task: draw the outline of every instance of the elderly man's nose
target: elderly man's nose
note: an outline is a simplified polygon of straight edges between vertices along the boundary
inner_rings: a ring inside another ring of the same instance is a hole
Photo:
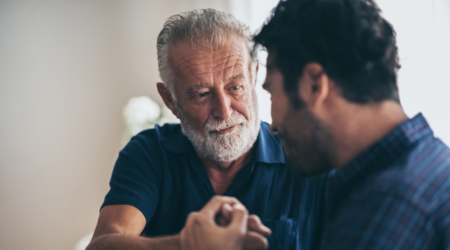
[[[213,117],[219,119],[223,120],[227,120],[231,118],[232,111],[230,99],[224,94],[220,93],[215,96],[213,111]]]

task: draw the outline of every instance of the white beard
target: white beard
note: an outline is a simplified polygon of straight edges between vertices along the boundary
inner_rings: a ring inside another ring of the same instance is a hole
[[[185,116],[180,106],[176,103],[177,110],[181,123],[182,131],[192,143],[197,152],[204,157],[217,162],[230,162],[235,160],[251,149],[257,138],[260,128],[260,122],[258,114],[258,109],[256,93],[257,92],[253,91],[253,111],[248,122],[243,115],[235,110],[233,110],[230,120],[220,120],[216,119],[211,116],[208,119],[204,128],[206,138],[199,132],[195,130],[193,124],[190,119]],[[231,126],[236,126],[234,130],[228,133],[222,135],[210,131],[217,130],[222,130]]]

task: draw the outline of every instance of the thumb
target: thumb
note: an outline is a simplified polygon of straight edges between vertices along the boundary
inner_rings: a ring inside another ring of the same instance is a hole
[[[237,230],[240,232],[245,233],[247,230],[248,210],[243,205],[239,204],[235,204],[233,207],[231,220],[230,225],[233,229],[233,230]]]

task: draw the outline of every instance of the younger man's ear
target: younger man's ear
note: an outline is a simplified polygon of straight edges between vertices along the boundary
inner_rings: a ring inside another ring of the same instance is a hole
[[[174,100],[172,95],[164,83],[160,82],[157,83],[157,88],[159,93],[163,100],[165,104],[172,112],[177,118],[179,118],[177,114],[177,108],[176,110],[175,100]]]
[[[298,84],[298,93],[307,105],[312,108],[319,107],[324,103],[329,94],[330,86],[330,82],[328,77],[324,71],[323,67],[317,63],[309,63],[304,67],[302,76],[299,80]]]

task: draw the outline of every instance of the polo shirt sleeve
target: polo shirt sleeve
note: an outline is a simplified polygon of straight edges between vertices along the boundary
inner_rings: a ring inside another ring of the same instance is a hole
[[[141,211],[145,217],[147,222],[153,217],[158,203],[159,197],[160,177],[161,173],[159,156],[161,152],[157,138],[153,139],[147,135],[141,133],[131,139],[124,149],[120,151],[119,156],[115,164],[110,182],[110,190],[106,196],[102,207],[109,205],[127,204],[135,207]]]

